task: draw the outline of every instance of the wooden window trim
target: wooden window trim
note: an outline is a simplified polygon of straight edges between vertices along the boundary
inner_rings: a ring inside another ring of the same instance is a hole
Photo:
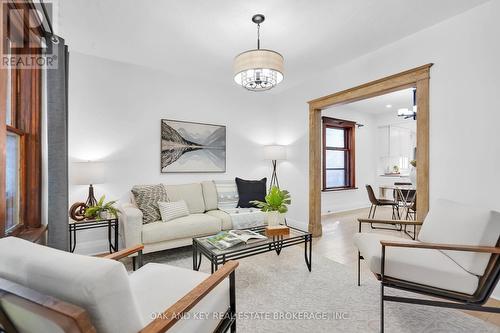
[[[41,238],[46,229],[41,223],[41,94],[41,69],[37,68],[27,69],[10,69],[12,82],[11,91],[12,96],[6,96],[7,88],[7,79],[8,69],[0,69],[0,174],[5,175],[6,159],[6,142],[7,132],[18,134],[21,138],[20,147],[21,151],[20,190],[20,215],[21,223],[13,228],[7,233],[5,224],[6,220],[5,176],[0,178],[0,237],[8,235],[23,237],[28,239]],[[5,104],[6,98],[11,98],[12,124],[7,126]],[[17,9],[25,9],[34,8],[32,3],[10,2],[9,7]],[[14,18],[14,23],[8,26],[19,33],[23,28],[23,20]],[[8,36],[7,25],[1,24],[2,30],[0,34],[2,41]],[[43,34],[43,30],[37,30],[37,36],[40,41]]]
[[[322,192],[350,190],[357,189],[355,175],[356,171],[355,166],[355,135],[356,123],[352,121],[328,117],[322,117],[322,159],[323,163],[322,168]],[[348,152],[344,163],[345,168],[337,170],[345,170],[345,182],[348,186],[331,187],[327,187],[326,182],[326,170],[332,170],[332,168],[326,168],[326,153],[331,150]],[[328,128],[338,128],[344,130],[344,147],[326,147],[326,132]]]

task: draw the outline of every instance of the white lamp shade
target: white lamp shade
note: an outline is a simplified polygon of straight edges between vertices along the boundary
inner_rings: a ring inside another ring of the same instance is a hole
[[[281,54],[271,50],[261,49],[257,49],[244,52],[235,57],[233,68],[234,72],[234,78],[235,82],[249,90],[258,91],[266,90],[270,89],[281,82],[283,79],[283,58]]]
[[[286,160],[287,156],[286,155],[286,146],[278,145],[270,145],[264,147],[264,155],[266,160]]]
[[[80,185],[101,184],[105,182],[104,162],[94,162],[90,161],[88,162],[76,162],[72,164],[72,183],[76,185]]]

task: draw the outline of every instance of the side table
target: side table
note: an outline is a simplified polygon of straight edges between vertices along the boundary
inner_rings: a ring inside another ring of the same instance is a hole
[[[100,228],[108,228],[108,233],[109,251],[110,253],[118,251],[118,240],[119,224],[117,218],[109,218],[111,219],[90,220],[78,221],[70,220],[69,225],[69,246],[70,252],[74,252],[76,247],[77,239],[77,231],[82,230]],[[112,232],[114,234],[114,238],[112,242]]]

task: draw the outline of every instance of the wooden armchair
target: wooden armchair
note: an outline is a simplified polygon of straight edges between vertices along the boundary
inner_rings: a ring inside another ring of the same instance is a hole
[[[381,332],[384,332],[384,301],[396,302],[479,311],[500,313],[500,308],[484,306],[497,284],[500,277],[500,213],[460,204],[445,200],[438,200],[433,205],[423,223],[416,221],[399,221],[404,225],[422,225],[417,241],[394,236],[361,232],[355,235],[354,241],[358,249],[358,285],[360,285],[360,258],[364,259],[369,263],[370,269],[381,283]],[[444,300],[424,299],[385,295],[384,291],[386,287],[393,288],[442,299]],[[360,224],[374,222],[367,219],[359,219]]]
[[[142,244],[108,255],[103,258],[87,257],[56,250],[10,237],[0,239],[0,251],[2,255],[0,266],[0,327],[9,333],[26,332],[48,333],[135,332],[217,332],[236,331],[235,310],[235,271],[239,262],[229,261],[212,275],[162,264],[149,264],[142,267]],[[115,261],[137,253],[139,269],[128,276],[123,265]],[[213,311],[213,318],[205,320],[192,319],[197,312],[207,314]],[[94,275],[102,276],[94,281],[87,281]],[[29,258],[36,257],[39,264]],[[14,262],[19,264],[15,267],[10,266]]]
[[[370,224],[370,227],[374,223],[379,224],[383,224],[392,225],[395,223],[399,224],[401,227],[414,226],[414,240],[416,236],[416,227],[422,225],[422,221],[402,220],[387,220],[377,219],[367,218],[369,219],[363,218],[359,218],[358,221],[359,225],[358,226],[358,233],[361,233],[363,224]],[[360,251],[358,251],[357,275],[357,283],[360,287],[360,268],[362,256]],[[398,240],[401,237],[395,236],[390,236],[384,235],[380,238],[387,239],[394,239]]]

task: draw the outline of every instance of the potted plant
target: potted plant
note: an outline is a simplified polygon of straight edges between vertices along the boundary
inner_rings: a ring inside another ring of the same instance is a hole
[[[284,215],[288,210],[288,205],[291,204],[291,200],[289,192],[285,190],[280,190],[277,186],[273,186],[265,197],[265,202],[260,201],[256,200],[250,202],[255,205],[263,211],[267,213],[268,226],[275,226],[284,223]]]
[[[99,200],[96,205],[89,207],[85,210],[85,217],[89,219],[95,219],[93,218],[102,219],[106,219],[112,216],[117,219],[119,211],[114,205],[116,200],[104,203],[105,198],[104,194]]]
[[[417,161],[415,160],[411,160],[410,163],[412,167],[410,170],[410,174],[409,176],[410,180],[413,185],[416,185],[416,171]]]

